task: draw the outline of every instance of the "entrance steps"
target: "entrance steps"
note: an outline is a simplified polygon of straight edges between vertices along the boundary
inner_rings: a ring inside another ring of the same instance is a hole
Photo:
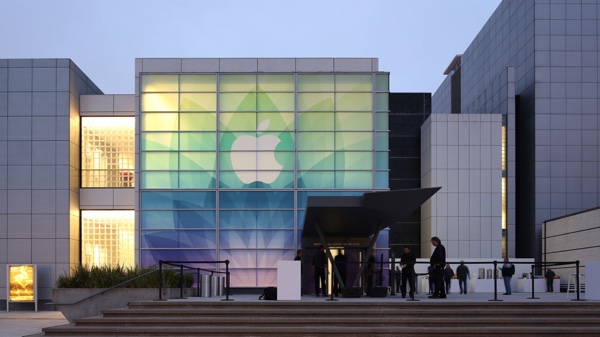
[[[130,302],[127,308],[107,310],[100,316],[78,319],[72,324],[42,329],[46,336],[266,336],[421,336],[469,336],[508,335],[512,336],[551,335],[573,336],[590,335],[598,336],[600,331],[600,302],[456,302],[432,301],[424,302],[390,301],[381,302],[370,298],[364,301],[348,302],[314,302],[256,301],[246,302],[232,301],[228,302],[166,301]]]

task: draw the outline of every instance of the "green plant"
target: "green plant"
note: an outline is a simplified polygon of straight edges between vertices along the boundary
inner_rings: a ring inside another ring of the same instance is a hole
[[[160,273],[154,268],[125,267],[121,266],[112,267],[108,266],[87,266],[79,265],[68,274],[63,274],[59,275],[55,282],[55,288],[109,288],[143,275],[150,272],[156,271],[152,273],[134,280],[124,285],[124,288],[159,288]],[[163,283],[163,287],[168,288],[176,288],[180,287],[180,277],[179,270],[171,269],[162,269]],[[193,284],[193,275],[184,273],[184,287],[191,287]]]

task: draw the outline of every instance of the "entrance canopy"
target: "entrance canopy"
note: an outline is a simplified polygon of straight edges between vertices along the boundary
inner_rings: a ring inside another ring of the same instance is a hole
[[[307,208],[302,235],[304,247],[309,246],[311,241],[316,245],[323,243],[318,232],[321,231],[329,246],[344,246],[367,247],[370,242],[370,238],[381,229],[387,227],[407,217],[442,187],[433,188],[413,189],[365,193],[361,196],[309,196],[307,202]]]

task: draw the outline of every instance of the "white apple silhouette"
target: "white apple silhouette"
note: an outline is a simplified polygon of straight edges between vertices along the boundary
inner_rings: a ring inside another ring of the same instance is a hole
[[[264,135],[257,137],[248,135],[244,135],[237,138],[233,143],[231,149],[230,157],[233,168],[238,178],[245,184],[249,184],[258,181],[268,184],[273,183],[279,176],[283,166],[277,162],[274,151],[281,139],[273,135]],[[267,119],[259,124],[257,128],[258,133],[264,131],[268,128],[270,121]],[[260,156],[260,160],[257,160],[258,155],[257,151],[261,151]]]

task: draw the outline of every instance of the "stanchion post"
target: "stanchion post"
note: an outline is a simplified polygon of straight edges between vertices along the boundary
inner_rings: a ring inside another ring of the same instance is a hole
[[[338,301],[338,300],[334,298],[334,288],[333,290],[334,284],[334,273],[332,272],[329,274],[331,275],[330,279],[331,285],[331,289],[329,289],[331,293],[330,298],[328,299],[325,300],[327,301]]]
[[[200,290],[200,281],[201,283],[200,274],[200,268],[197,268],[197,297],[201,297]]]
[[[163,286],[162,277],[162,267],[163,261],[161,260],[159,260],[159,301],[162,301],[162,284]]]
[[[226,286],[225,292],[226,294],[226,298],[221,301],[233,301],[233,299],[229,299],[230,291],[230,280],[229,263],[230,261],[229,260],[225,260],[226,270],[225,275],[226,273],[226,280],[225,278]]]
[[[395,296],[396,294],[396,284],[398,281],[396,280],[395,269],[395,256],[394,252],[392,252],[391,257],[391,263],[390,278],[391,282],[390,283],[391,289],[390,296]]]
[[[183,269],[183,265],[180,265],[180,297],[181,299],[185,298],[183,296],[184,280]]]
[[[580,298],[580,268],[579,270],[580,265],[580,261],[578,260],[575,261],[576,265],[576,287],[577,295],[576,299],[571,300],[574,301],[586,301],[581,299]],[[570,289],[567,289],[567,293],[569,290]]]
[[[531,271],[532,289],[532,294],[530,298],[527,299],[538,299],[540,298],[536,298],[534,294],[535,292],[535,277],[534,271],[535,265],[532,264],[531,267]]]
[[[491,301],[502,301],[497,298],[497,268],[497,260],[494,260],[493,262],[494,266],[494,270],[493,274],[494,280],[494,299],[488,300]]]

